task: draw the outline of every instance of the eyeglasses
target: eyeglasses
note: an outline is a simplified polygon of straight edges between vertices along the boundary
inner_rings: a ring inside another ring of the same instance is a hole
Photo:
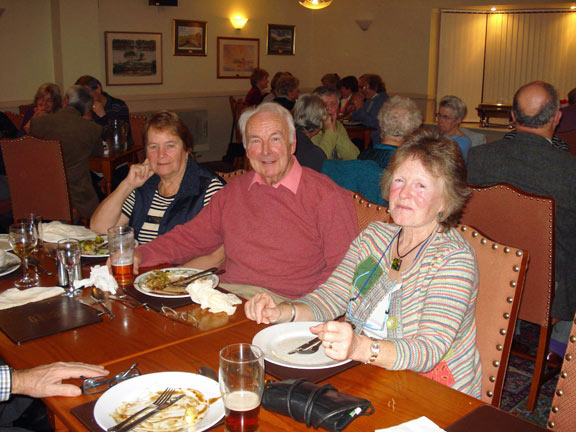
[[[134,363],[130,368],[117,374],[112,378],[103,377],[89,378],[84,378],[82,384],[82,394],[93,394],[100,393],[121,382],[134,377],[142,375],[141,374],[137,367],[137,363]]]
[[[166,317],[174,321],[177,321],[195,327],[199,326],[198,320],[191,314],[192,310],[188,310],[183,312],[179,312],[167,306],[162,306],[161,310],[161,314]]]
[[[436,117],[437,119],[448,120],[453,120],[456,118],[454,117],[438,113],[436,113]]]

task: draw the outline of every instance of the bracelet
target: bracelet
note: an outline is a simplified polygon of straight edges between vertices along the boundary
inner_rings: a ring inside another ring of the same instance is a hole
[[[368,360],[369,361],[363,362],[366,364],[373,364],[376,360],[379,354],[381,346],[380,345],[380,341],[375,339],[371,338],[372,343],[370,347],[370,350],[371,354]]]
[[[293,303],[294,302],[286,302],[291,308],[291,317],[289,321],[287,322],[294,322],[296,314],[296,309]]]

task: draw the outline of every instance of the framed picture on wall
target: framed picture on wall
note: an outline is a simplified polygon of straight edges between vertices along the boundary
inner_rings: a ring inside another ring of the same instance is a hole
[[[107,85],[143,85],[162,84],[163,80],[162,67],[162,33],[130,32],[105,32],[106,74]]]
[[[251,38],[217,37],[217,44],[218,51],[217,58],[217,78],[249,78],[254,68],[259,67],[259,59],[260,39]]]
[[[207,21],[178,20],[174,19],[173,22],[173,55],[178,56],[206,56],[207,54],[206,48],[207,32]]]
[[[267,55],[295,55],[295,26],[291,25],[286,25],[268,24],[267,29]]]

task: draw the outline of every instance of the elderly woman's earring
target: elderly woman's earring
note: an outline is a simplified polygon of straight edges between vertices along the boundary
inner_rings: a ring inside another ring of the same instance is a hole
[[[444,213],[441,210],[438,214],[438,221],[441,222],[443,218]]]

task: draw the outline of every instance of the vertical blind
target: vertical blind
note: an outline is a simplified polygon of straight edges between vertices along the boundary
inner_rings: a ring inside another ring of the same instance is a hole
[[[492,103],[512,103],[514,93],[521,85],[536,80],[542,80],[552,83],[563,98],[576,84],[576,12],[543,12],[477,13],[473,14],[448,11],[442,13],[439,53],[437,94],[439,98],[446,94],[451,93],[463,98],[471,110],[481,102]],[[485,27],[484,36],[480,30],[482,19]],[[451,39],[463,41],[459,44],[450,43]],[[470,69],[477,69],[481,71],[481,77]],[[475,112],[470,119],[476,119]],[[475,45],[483,45],[482,50]]]

